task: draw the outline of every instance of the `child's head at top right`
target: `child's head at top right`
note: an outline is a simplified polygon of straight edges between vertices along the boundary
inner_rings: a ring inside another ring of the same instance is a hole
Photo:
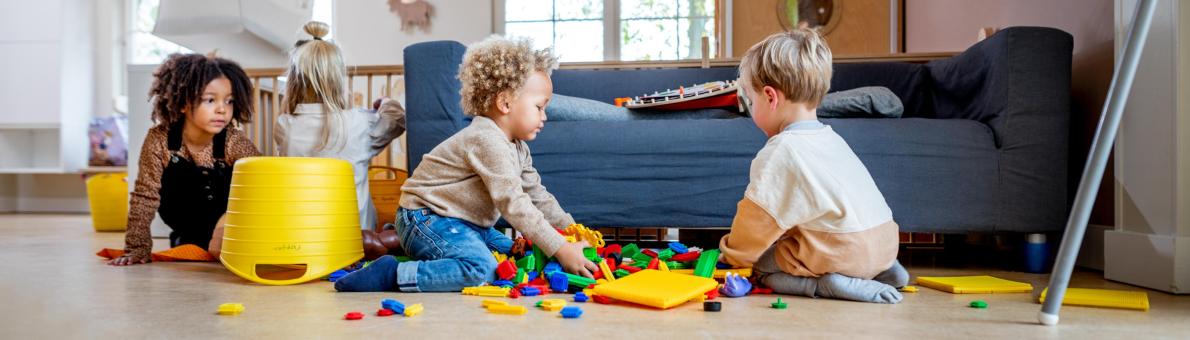
[[[780,104],[776,97],[783,97],[784,101],[804,105],[811,110],[817,107],[829,89],[832,75],[832,53],[821,35],[813,29],[800,28],[772,35],[748,49],[741,59],[739,68],[740,76],[740,86],[748,93],[754,115],[757,111],[767,113]]]

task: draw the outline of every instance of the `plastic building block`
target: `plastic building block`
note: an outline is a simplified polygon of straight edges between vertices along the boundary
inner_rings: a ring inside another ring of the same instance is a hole
[[[595,279],[587,278],[582,276],[561,272],[562,274],[566,275],[569,281],[570,286],[581,288],[587,287],[595,283]],[[566,291],[564,289],[557,291]]]
[[[508,304],[506,301],[490,299],[486,299],[481,302],[481,306],[484,308],[488,308],[492,306],[507,306]]]
[[[675,253],[673,250],[669,249],[665,249],[659,252],[658,251],[656,258],[662,261],[666,261],[670,259]]]
[[[510,287],[515,285],[512,281],[506,280],[498,280],[491,282],[492,287],[493,286],[506,287]]]
[[[630,258],[634,256],[640,252],[639,247],[634,243],[622,247],[621,251],[621,255],[626,258]]]
[[[569,285],[569,278],[566,273],[560,272],[554,272],[549,276],[550,282],[550,289],[554,291],[566,291]]]
[[[241,313],[245,309],[243,305],[239,303],[225,303],[218,306],[217,314],[224,315],[237,315]]]
[[[683,254],[687,252],[688,252],[688,248],[684,245],[679,242],[673,242],[669,243],[668,248],[674,252],[676,254]]]
[[[681,269],[686,269],[689,267],[682,262],[670,261],[665,261],[667,262],[663,262],[670,270]]]
[[[407,306],[402,314],[407,317],[412,317],[417,315],[421,313],[424,309],[422,304],[419,303]]]
[[[513,289],[509,291],[508,298],[512,299],[516,299],[520,297],[521,295],[521,290],[517,289]]]
[[[708,291],[704,294],[707,300],[711,300],[715,299],[719,297],[719,289],[713,289]]]
[[[605,242],[602,233],[588,228],[581,224],[572,224],[565,229],[564,235],[573,235],[576,241],[586,241],[593,247],[605,247]]]
[[[403,313],[406,306],[400,302],[396,300],[392,299],[386,299],[381,302],[382,308],[390,310],[398,314]]]
[[[613,276],[618,279],[627,276],[631,274],[629,271],[622,269],[618,269],[613,272]]]
[[[772,288],[768,288],[760,287],[759,285],[755,285],[750,293],[753,294],[772,294],[773,292]]]
[[[501,314],[520,315],[527,313],[527,309],[523,306],[515,305],[501,305],[499,306],[491,306],[486,308],[487,311],[491,313]]]
[[[384,317],[395,315],[396,313],[390,309],[384,308],[380,308],[376,313],[377,316]]]
[[[981,300],[976,300],[969,303],[969,307],[972,308],[980,309],[984,309],[988,308],[988,304],[985,301]]]
[[[701,252],[695,251],[688,251],[688,252],[677,254],[670,258],[669,260],[679,262],[692,262],[697,260],[701,254]]]
[[[610,253],[605,257],[614,262],[612,264],[613,268],[617,267],[621,265],[623,261],[623,256],[619,253]]]
[[[779,297],[778,297],[776,302],[773,302],[771,305],[772,308],[777,309],[785,309],[788,307],[787,303],[783,302],[781,298]]]
[[[571,319],[575,318],[579,318],[583,313],[580,307],[572,306],[570,307],[566,307],[562,309],[560,313],[563,318]]]
[[[543,269],[542,273],[546,273],[548,277],[550,273],[555,272],[561,272],[562,268],[560,264],[556,262],[550,262],[543,267]]]
[[[667,264],[667,262],[662,261],[658,261],[657,265],[657,269],[661,271],[666,271],[666,272],[670,271],[670,269]]]
[[[467,287],[463,288],[462,293],[464,295],[471,295],[491,297],[506,297],[511,288],[492,286],[476,286],[474,287]]]
[[[535,271],[529,271],[526,275],[526,280],[531,282],[537,278],[539,272]]]
[[[691,300],[697,296],[717,287],[718,283],[712,279],[652,270],[644,270],[640,272],[612,282],[594,287],[596,293],[600,296],[604,296],[662,309],[667,309],[681,304]]]
[[[527,274],[524,268],[518,268],[516,274],[513,279],[512,282],[518,284],[524,283],[528,282],[527,278]]]
[[[714,273],[716,263],[721,252],[717,249],[707,251],[702,252],[693,271],[694,275],[706,278],[712,278]]]
[[[917,282],[918,285],[956,294],[962,294],[975,293],[979,294],[986,293],[1030,293],[1033,289],[1032,285],[1028,283],[1012,281],[989,276],[959,276],[957,277],[918,277]]]
[[[622,254],[622,246],[616,244],[606,245],[606,246],[602,248],[601,256],[607,257],[611,254]]]
[[[733,297],[740,297],[745,296],[750,292],[753,287],[752,283],[747,280],[748,279],[735,273],[727,273],[725,279],[725,283],[721,289],[722,296]]]
[[[533,252],[535,258],[534,263],[535,261],[533,270],[540,272],[542,271],[548,261],[547,257],[543,251],[536,245],[533,245],[532,250],[532,254]]]
[[[547,311],[557,311],[561,309],[566,306],[566,301],[561,299],[544,299],[538,303],[538,307],[539,307]]]
[[[641,267],[645,265],[650,261],[655,258],[646,254],[642,252],[635,255],[630,259],[634,260],[631,262],[634,266]]]
[[[516,266],[521,269],[528,271],[526,272],[535,270],[536,260],[536,255],[530,253],[516,262]]]
[[[589,297],[583,292],[579,292],[574,295],[574,301],[577,302],[584,303],[588,301]]]
[[[517,267],[515,263],[507,260],[499,263],[496,269],[497,276],[501,279],[508,280],[512,279],[515,276]]]
[[[624,270],[630,273],[635,273],[640,271],[643,269],[638,267],[629,265],[621,265],[618,270]]]
[[[592,300],[600,304],[611,304],[614,302],[609,297],[601,295],[594,295],[593,297],[592,295]]]
[[[1103,307],[1147,311],[1150,307],[1147,293],[1143,291],[1132,291],[1078,288],[1068,288],[1063,299],[1063,305],[1070,305],[1094,307]],[[1044,303],[1048,290],[1048,288],[1041,293],[1039,301]]]
[[[645,249],[643,250],[639,253],[649,257],[654,258],[658,257],[659,254],[655,251],[651,249]]]
[[[652,258],[645,269],[658,269],[660,261],[656,258]]]
[[[918,292],[918,287],[914,286],[904,286],[899,289],[899,291],[904,292],[910,293],[914,293]]]
[[[493,258],[499,263],[501,263],[507,260],[508,256],[495,251],[492,251]]]
[[[583,248],[583,253],[585,258],[593,262],[597,262],[599,259],[598,251],[594,248],[587,247],[589,248]]]
[[[710,301],[706,301],[704,302],[703,303],[703,310],[707,312],[720,312],[721,310],[721,304],[720,302]]]
[[[349,320],[359,320],[363,318],[365,316],[360,312],[350,312],[345,314],[344,319]]]
[[[737,268],[735,269],[716,269],[713,273],[712,278],[719,279],[725,279],[727,273],[733,273],[733,272],[745,277],[750,277],[753,272],[753,268]],[[694,275],[694,269],[675,269],[671,267],[671,271],[677,273],[690,275]]]
[[[529,286],[530,287],[525,287],[521,289],[521,295],[529,297],[534,296],[541,295],[542,291],[538,288]]]
[[[726,263],[721,262],[717,262],[715,266],[716,269],[731,269],[732,267],[731,265]]]

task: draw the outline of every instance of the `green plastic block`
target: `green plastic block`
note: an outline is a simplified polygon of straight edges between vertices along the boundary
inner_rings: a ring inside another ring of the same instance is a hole
[[[399,262],[407,262],[412,261],[414,260],[410,257],[406,256],[396,256],[395,259]]]
[[[585,288],[595,283],[595,280],[581,276],[568,273],[564,273],[568,278],[570,286],[581,288]]]
[[[634,261],[634,265],[636,263],[645,263],[645,265],[653,259],[653,258],[643,253],[639,253],[631,257]],[[643,269],[643,266],[639,266],[637,267],[642,267]]]
[[[971,308],[984,309],[988,308],[988,304],[985,301],[981,300],[976,300],[971,302],[970,301],[969,307]]]
[[[779,297],[778,297],[776,302],[773,302],[771,305],[772,308],[777,309],[785,309],[788,307],[787,303],[783,302],[781,298]]]
[[[689,266],[685,263],[673,261],[667,261],[666,264],[667,267],[672,270],[675,269],[689,269]]]
[[[536,270],[536,254],[529,254],[516,262],[518,268],[523,269],[530,271]]]
[[[629,271],[622,269],[618,269],[613,272],[614,277],[618,279],[627,276],[631,274]]]
[[[597,262],[601,260],[596,249],[588,247],[583,249],[584,257],[593,262]]]
[[[548,261],[547,257],[543,251],[535,244],[532,249],[535,260],[534,271],[537,271],[538,273],[542,273],[542,270]]]
[[[667,261],[676,253],[672,250],[667,248],[658,253],[658,257],[657,258],[661,261]]]
[[[518,268],[516,274],[514,278],[514,284],[518,284],[524,281],[527,275],[527,274],[524,268]]]
[[[640,253],[639,247],[634,243],[633,243],[626,246],[622,247],[621,252],[621,256],[624,258],[631,258]]]
[[[712,278],[720,252],[718,249],[714,249],[702,252],[694,268],[694,275],[708,278]]]

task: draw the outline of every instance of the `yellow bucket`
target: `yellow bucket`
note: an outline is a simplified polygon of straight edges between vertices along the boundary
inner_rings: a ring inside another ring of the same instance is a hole
[[[95,231],[124,231],[127,226],[129,195],[126,179],[127,173],[103,173],[90,176],[85,182],[93,225]]]
[[[271,285],[290,285],[317,279],[360,260],[363,256],[362,244],[352,166],[347,161],[325,158],[281,157],[251,157],[237,161],[234,167],[228,201],[227,217],[220,259],[227,269],[244,278],[254,282]],[[290,270],[275,270],[283,267]]]

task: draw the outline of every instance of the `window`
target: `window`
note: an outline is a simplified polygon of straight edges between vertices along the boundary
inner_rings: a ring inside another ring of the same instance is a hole
[[[496,2],[497,12],[497,31],[510,36],[530,37],[536,48],[553,47],[561,61],[586,61],[619,60],[627,61],[697,59],[702,57],[701,37],[709,37],[710,57],[714,57],[717,43],[716,0],[502,0]]]
[[[133,19],[131,23],[132,29],[129,60],[129,64],[160,64],[170,53],[189,53],[193,51],[151,34],[156,22],[159,0],[132,0],[133,7],[132,11]]]

